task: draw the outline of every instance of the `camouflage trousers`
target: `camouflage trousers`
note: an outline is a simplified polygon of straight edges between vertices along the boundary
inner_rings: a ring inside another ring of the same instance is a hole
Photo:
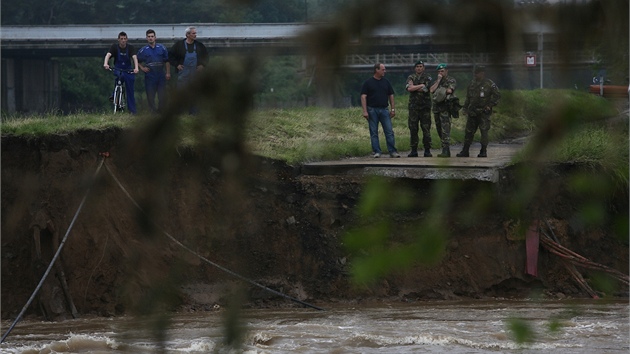
[[[475,132],[479,129],[481,137],[480,142],[482,146],[487,146],[489,141],[488,134],[489,129],[491,124],[490,117],[490,113],[480,113],[478,114],[469,114],[467,118],[465,133],[464,144],[468,146],[472,144]]]
[[[440,137],[443,148],[450,147],[451,120],[451,116],[448,110],[443,110],[434,112],[434,117],[439,138]]]
[[[409,110],[408,127],[410,131],[410,146],[412,150],[417,150],[419,143],[419,130],[422,129],[423,142],[423,146],[426,150],[431,148],[431,111],[430,107],[424,108],[420,108],[419,106],[409,104]]]

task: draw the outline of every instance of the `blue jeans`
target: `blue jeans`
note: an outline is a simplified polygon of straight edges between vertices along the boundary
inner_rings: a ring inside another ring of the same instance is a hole
[[[378,124],[380,123],[383,129],[386,140],[388,152],[391,153],[397,152],[395,145],[395,140],[391,118],[387,108],[381,108],[367,107],[369,127],[372,151],[375,153],[381,153],[378,132]]]

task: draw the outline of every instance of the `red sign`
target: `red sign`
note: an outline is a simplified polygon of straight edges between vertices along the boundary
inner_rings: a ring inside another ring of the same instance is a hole
[[[536,66],[536,56],[534,55],[526,55],[525,62],[527,67],[528,66]]]

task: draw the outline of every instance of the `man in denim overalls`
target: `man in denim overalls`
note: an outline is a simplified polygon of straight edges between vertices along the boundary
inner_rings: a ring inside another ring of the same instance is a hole
[[[206,47],[200,42],[196,40],[197,34],[196,28],[191,26],[185,29],[185,39],[174,43],[169,52],[169,58],[171,65],[177,69],[178,76],[177,79],[177,88],[180,89],[186,86],[195,76],[195,75],[207,65],[208,57],[208,53]],[[196,108],[192,107],[189,110],[191,114],[196,112]]]
[[[177,68],[177,74],[178,72],[177,85],[178,88],[184,87],[187,83],[191,81],[195,75],[195,73],[207,66],[208,54],[206,47],[200,42],[196,40],[197,35],[197,31],[195,27],[188,27],[185,31],[186,38],[183,40],[175,42],[169,53],[169,58],[173,67]]]
[[[121,75],[124,82],[127,98],[127,109],[133,114],[137,114],[134,92],[135,75],[139,72],[136,52],[133,46],[127,44],[128,38],[127,34],[124,32],[120,32],[118,36],[118,42],[111,45],[109,50],[105,57],[103,66],[106,70],[110,70],[109,62],[110,58],[114,57],[114,68],[118,69],[122,71]],[[128,71],[133,71],[133,73],[129,73]],[[133,63],[133,70],[132,67],[132,61]]]

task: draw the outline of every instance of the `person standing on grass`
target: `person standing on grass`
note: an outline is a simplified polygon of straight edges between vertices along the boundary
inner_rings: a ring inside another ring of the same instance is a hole
[[[409,101],[408,108],[409,112],[408,125],[410,132],[410,141],[411,151],[407,157],[418,157],[419,131],[421,126],[423,138],[424,157],[432,157],[431,150],[431,99],[429,91],[430,84],[432,79],[425,71],[425,67],[423,61],[417,61],[414,65],[414,74],[409,75],[407,79],[406,89],[409,93]]]
[[[177,87],[182,88],[196,76],[198,72],[202,70],[207,65],[208,59],[208,52],[205,46],[200,42],[196,40],[197,36],[197,31],[196,27],[191,26],[185,29],[185,38],[174,43],[170,50],[169,55],[171,65],[177,69],[178,76],[177,79]]]
[[[490,117],[492,113],[492,108],[498,104],[500,98],[500,94],[497,85],[491,80],[485,78],[485,68],[480,66],[474,69],[474,78],[467,89],[467,93],[465,102],[463,106],[463,114],[467,116],[464,144],[462,151],[455,156],[460,157],[469,157],[469,149],[472,143],[475,132],[479,128],[481,136],[480,140],[481,146],[481,150],[477,157],[487,157],[487,148],[489,140],[488,134],[491,124]]]
[[[361,90],[362,115],[368,121],[372,150],[374,158],[379,158],[381,154],[380,144],[378,134],[378,127],[379,121],[383,129],[390,157],[399,159],[400,155],[395,148],[395,140],[392,123],[392,120],[395,115],[394,91],[390,82],[384,77],[386,70],[385,65],[381,63],[374,64],[374,71],[373,76],[366,80],[363,84]],[[388,102],[391,107],[391,112],[388,108]]]
[[[135,74],[139,72],[136,52],[134,47],[128,44],[128,35],[124,32],[120,32],[118,35],[118,42],[111,45],[105,57],[103,66],[105,70],[110,70],[109,62],[110,58],[113,58],[115,69],[121,70],[120,74],[124,82],[127,99],[127,107],[132,114],[136,114],[136,107],[134,91]],[[109,100],[113,102],[113,93]],[[133,73],[129,73],[128,71],[133,71]]]
[[[156,32],[149,28],[146,32],[147,45],[140,49],[138,53],[138,59],[140,68],[145,74],[145,87],[148,105],[152,112],[162,111],[166,103],[166,81],[170,79],[170,64],[168,60],[168,50],[161,44],[156,43]],[[156,93],[159,101],[159,106],[156,107],[155,100]]]
[[[450,100],[455,99],[454,93],[456,88],[456,79],[448,75],[448,71],[447,64],[441,62],[437,67],[438,76],[436,80],[430,88],[431,95],[433,93],[434,109],[434,116],[437,130],[441,140],[442,146],[442,153],[437,155],[439,157],[450,157],[451,110],[451,104]]]

